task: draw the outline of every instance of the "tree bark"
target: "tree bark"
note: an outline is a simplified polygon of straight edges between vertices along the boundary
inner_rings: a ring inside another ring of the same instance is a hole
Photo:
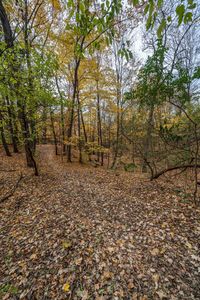
[[[72,103],[69,126],[67,134],[68,142],[70,143],[72,135],[73,126],[74,120],[74,112],[76,99],[77,95],[78,81],[78,72],[80,63],[80,59],[78,59],[77,61],[76,59],[76,64],[74,72],[73,92]],[[72,162],[71,155],[71,145],[67,145],[67,160],[68,162]]]
[[[111,168],[115,168],[117,162],[117,158],[119,154],[119,145],[120,129],[120,104],[121,92],[119,87],[117,87],[117,119],[116,126],[117,124],[116,136],[116,140],[115,147],[114,156]],[[118,77],[117,82],[119,85],[119,79]]]
[[[9,20],[7,14],[3,5],[2,0],[0,0],[0,18],[4,34],[4,36],[5,42],[8,48],[12,48],[13,46],[13,36]]]
[[[55,76],[55,80],[57,88],[60,98],[60,111],[61,127],[61,131],[62,141],[62,145],[63,149],[62,150],[64,154],[66,150],[65,143],[65,129],[64,112],[64,107],[63,98],[59,85],[57,76]]]
[[[58,155],[58,153],[57,140],[54,124],[53,113],[51,109],[50,108],[50,113],[51,123],[52,129],[54,140],[55,150],[55,154]]]
[[[12,156],[10,152],[9,148],[7,144],[4,132],[4,130],[2,122],[2,117],[0,114],[0,119],[1,123],[0,126],[1,138],[4,149],[7,156]]]
[[[103,145],[102,131],[101,116],[100,99],[99,90],[99,83],[97,79],[96,81],[97,97],[97,103],[96,101],[97,109],[97,124],[98,140],[98,144],[101,148]],[[101,162],[102,167],[103,165],[104,160],[104,156],[103,152],[98,153],[98,161],[100,160]]]
[[[142,168],[142,172],[147,172],[147,163],[149,155],[150,148],[151,144],[151,137],[153,125],[154,106],[151,106],[149,113],[147,124],[147,129],[146,138],[144,144],[144,153],[143,157],[144,157]]]
[[[82,163],[82,148],[81,133],[81,124],[80,107],[79,94],[79,90],[77,90],[77,107],[78,123],[78,134],[79,142],[78,140],[79,154],[79,163]]]
[[[157,173],[152,176],[151,180],[159,178],[160,176],[170,171],[181,169],[193,168],[198,169],[196,168],[200,168],[200,164],[184,164],[186,165],[182,165],[171,167],[170,167],[161,171]],[[198,185],[198,180],[197,183]]]
[[[8,115],[9,121],[8,119],[9,124],[10,134],[12,142],[13,148],[13,152],[15,153],[19,153],[17,143],[16,133],[14,127],[14,121],[13,119],[14,111],[12,111],[11,106],[11,104],[9,100],[8,96],[6,96],[6,100]]]

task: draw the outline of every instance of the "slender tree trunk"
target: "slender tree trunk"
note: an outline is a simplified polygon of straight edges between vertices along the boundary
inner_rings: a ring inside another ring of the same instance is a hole
[[[109,151],[107,155],[109,155],[107,157],[108,159],[107,164],[107,168],[111,167],[110,166],[110,154],[111,140],[111,121],[109,116],[109,120],[108,135],[108,147]]]
[[[86,131],[85,124],[83,116],[83,113],[81,108],[80,106],[80,111],[81,121],[83,128],[83,130],[85,142],[86,144],[88,141],[87,132]]]
[[[62,151],[64,154],[66,150],[65,139],[65,126],[64,113],[64,109],[63,96],[60,89],[58,80],[57,76],[55,76],[55,80],[57,88],[60,98],[60,109],[61,125],[61,134],[62,144],[61,142],[62,146]]]
[[[13,37],[11,28],[10,24],[5,8],[4,8],[2,0],[0,0],[0,18],[4,34],[4,36],[5,42],[8,48],[12,48],[13,46]]]
[[[46,107],[43,108],[42,119],[43,124],[42,131],[42,142],[43,144],[47,144],[47,125],[46,127],[47,114]]]
[[[147,127],[146,139],[144,145],[144,159],[142,167],[142,172],[147,172],[147,165],[149,154],[151,143],[152,142],[151,140],[153,125],[154,106],[151,106],[149,113]]]
[[[81,133],[81,123],[80,108],[79,94],[79,90],[77,88],[77,107],[78,123],[78,131],[79,143],[78,141],[79,145],[79,163],[82,163],[82,148]]]
[[[62,141],[62,145],[63,149],[62,150],[64,154],[66,150],[65,147],[65,129],[64,114],[64,108],[63,101],[61,98],[61,127]]]
[[[194,194],[193,192],[194,198],[194,202],[197,206],[199,203],[198,198],[197,200],[198,192],[198,172],[197,168],[198,162],[199,146],[198,134],[197,129],[197,125],[198,124],[194,123],[194,127],[195,141],[196,146],[194,158],[195,168],[194,166],[195,180]]]
[[[115,168],[117,162],[117,158],[119,154],[119,147],[120,131],[120,104],[121,92],[119,87],[117,87],[117,120],[116,124],[117,128],[116,133],[116,140],[115,147],[114,156],[111,168]],[[117,80],[119,86],[119,77]]]
[[[35,175],[38,176],[38,170],[37,165],[32,152],[32,147],[30,133],[28,121],[26,115],[25,104],[21,104],[18,100],[18,112],[19,118],[21,125],[23,137],[25,150],[27,165],[28,167],[36,169],[35,170]]]
[[[34,119],[33,118],[30,120],[31,136],[31,147],[33,154],[34,154],[36,150],[37,138],[36,127],[36,123]]]
[[[3,123],[2,124],[3,118],[1,112],[0,114],[0,128],[1,138],[4,149],[7,156],[12,156],[9,149],[8,145],[6,141],[4,130]]]
[[[1,135],[2,142],[6,155],[8,156],[12,156],[9,149],[5,138],[4,131],[3,127],[2,126],[0,127]]]
[[[98,80],[96,80],[97,96],[97,123],[98,139],[98,143],[102,148],[103,144],[102,132],[101,115],[100,101],[99,88],[99,84]],[[103,152],[99,153],[98,151],[98,161],[99,161],[101,157],[101,165],[103,166],[104,159],[104,155]]]
[[[78,81],[78,71],[80,63],[80,59],[79,58],[76,62],[76,64],[74,72],[73,92],[72,103],[69,126],[67,134],[68,142],[70,142],[72,135],[73,126],[74,120],[74,115],[75,103],[77,95]],[[68,162],[72,162],[71,155],[71,145],[68,145],[67,148],[67,160]]]
[[[57,139],[55,129],[54,122],[53,113],[51,109],[50,112],[51,123],[53,135],[55,148],[55,154],[58,155],[58,154]]]
[[[14,111],[11,110],[11,104],[9,100],[8,96],[6,96],[6,100],[8,115],[10,134],[12,142],[13,147],[13,151],[14,153],[18,153],[19,151],[18,152],[17,142],[16,133],[14,129],[14,123],[13,119]]]
[[[88,142],[88,138],[86,130],[85,125],[83,114],[81,107],[80,106],[80,111],[81,121],[83,129],[84,136],[85,142],[86,147],[88,147],[87,142]],[[88,153],[88,158],[90,162],[91,160],[91,155],[92,154]]]
[[[28,12],[28,0],[24,0],[25,5],[24,14],[24,35],[25,51],[25,55],[28,73],[28,92],[30,97],[31,95],[33,99],[34,84],[34,80],[32,72],[31,58],[30,53],[29,31],[28,24],[29,22],[28,17],[29,19]],[[34,105],[32,114],[30,118],[31,135],[29,134],[30,135],[31,143],[29,143],[30,149],[32,151],[32,155],[34,154],[36,147],[36,132],[34,116]]]

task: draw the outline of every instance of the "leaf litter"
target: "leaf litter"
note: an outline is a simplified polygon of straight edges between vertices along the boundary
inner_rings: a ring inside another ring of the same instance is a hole
[[[200,299],[200,255],[199,251],[200,223],[200,210],[190,203],[186,203],[165,184],[161,180],[154,182],[135,178],[133,174],[122,172],[118,174],[102,168],[94,168],[90,166],[66,163],[54,155],[52,146],[47,145],[39,147],[38,159],[40,160],[40,177],[34,177],[31,172],[25,168],[22,154],[17,156],[17,162],[15,166],[16,157],[2,160],[3,168],[16,168],[16,173],[0,173],[1,190],[2,196],[14,185],[19,173],[23,173],[23,179],[15,192],[10,198],[0,205],[1,214],[0,247],[1,259],[0,280],[0,299],[12,299],[86,299],[106,300],[111,299],[136,299],[140,300],[151,299]]]

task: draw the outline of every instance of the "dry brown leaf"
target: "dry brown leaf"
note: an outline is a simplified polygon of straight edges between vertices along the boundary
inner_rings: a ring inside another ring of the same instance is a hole
[[[37,257],[37,253],[36,255],[35,253],[31,255],[30,258],[31,260],[35,260]]]
[[[157,248],[155,248],[150,251],[153,256],[155,256],[159,254],[159,249]]]
[[[159,275],[157,274],[153,274],[155,275],[152,275],[153,280],[155,284],[155,288],[157,291],[158,287]]]

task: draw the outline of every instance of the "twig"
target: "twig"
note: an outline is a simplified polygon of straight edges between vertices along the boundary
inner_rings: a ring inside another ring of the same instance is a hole
[[[11,192],[2,198],[0,199],[0,203],[2,203],[12,196],[17,188],[18,188],[19,184],[23,177],[22,173],[21,172],[20,176],[17,181],[14,187]]]
[[[180,165],[168,168],[163,170],[159,172],[153,176],[152,180],[155,179],[156,179],[162,175],[170,171],[176,170],[179,169],[195,168],[200,168],[200,166],[198,163],[197,165],[193,164],[189,164],[187,165]]]
[[[4,169],[0,169],[0,172],[13,172],[18,171],[16,169],[12,169],[8,170]]]

